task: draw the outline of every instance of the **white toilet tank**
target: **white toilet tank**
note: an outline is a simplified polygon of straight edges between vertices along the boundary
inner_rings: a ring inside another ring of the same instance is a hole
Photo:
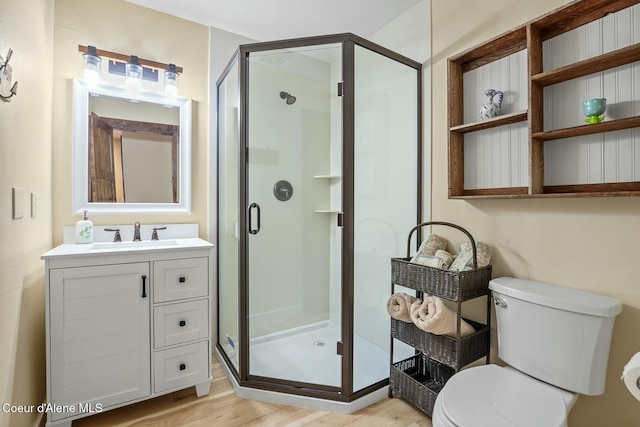
[[[614,319],[622,310],[621,302],[613,298],[568,287],[508,277],[491,280],[489,287],[493,292],[497,322],[499,357],[507,364],[535,378],[564,389],[587,395],[603,394]]]

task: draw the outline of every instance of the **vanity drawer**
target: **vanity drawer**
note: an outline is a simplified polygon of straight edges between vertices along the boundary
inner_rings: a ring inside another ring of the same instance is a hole
[[[208,315],[209,309],[209,302],[207,298],[202,300],[192,301],[159,306],[154,307],[154,347],[159,348],[207,338],[209,335],[209,319]]]
[[[159,261],[154,262],[154,303],[207,296],[209,292],[208,273],[208,258],[191,258],[187,259]]]
[[[200,342],[175,348],[155,352],[154,357],[155,365],[154,369],[155,373],[154,377],[155,381],[154,391],[157,393],[204,381],[209,378],[209,369],[210,361],[208,340]]]

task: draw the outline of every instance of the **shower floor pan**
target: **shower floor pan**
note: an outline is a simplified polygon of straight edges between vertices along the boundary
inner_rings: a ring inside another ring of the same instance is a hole
[[[338,325],[327,321],[251,339],[250,372],[255,375],[292,381],[335,386],[340,386],[341,359],[336,353],[336,343],[340,335]],[[306,408],[347,414],[355,412],[376,402],[388,397],[388,387],[384,387],[358,399],[348,403],[275,392],[239,386],[220,355],[216,354],[239,397]],[[358,390],[387,378],[389,374],[389,353],[358,336],[354,336],[354,348],[357,358],[354,364],[354,390]]]
[[[326,321],[253,339],[250,344],[250,374],[273,378],[339,387],[341,376],[341,357],[336,354],[336,344],[340,337],[338,325],[333,322]],[[389,353],[356,335],[354,339],[354,353],[356,357],[354,369],[354,390],[358,390],[389,377]]]

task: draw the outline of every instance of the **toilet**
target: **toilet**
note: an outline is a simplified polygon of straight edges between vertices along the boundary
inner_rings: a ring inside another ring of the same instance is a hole
[[[432,421],[434,427],[546,427],[567,426],[568,414],[580,394],[599,395],[604,392],[605,378],[614,319],[622,310],[621,302],[613,298],[563,286],[508,277],[491,280],[489,285],[495,302],[499,358],[508,366],[491,364],[465,369],[452,376],[437,396],[434,407]]]

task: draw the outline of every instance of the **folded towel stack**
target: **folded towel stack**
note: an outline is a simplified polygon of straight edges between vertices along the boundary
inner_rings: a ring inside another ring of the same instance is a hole
[[[473,269],[473,252],[471,243],[467,242],[461,244],[458,249],[458,254],[455,260],[448,269],[455,271],[464,271]],[[491,248],[487,245],[478,241],[476,244],[477,264],[477,268],[482,268],[490,264],[492,252]]]
[[[452,255],[446,251],[448,241],[440,236],[431,234],[420,246],[417,252],[410,262],[440,269],[455,271],[465,271],[473,269],[473,254],[472,247],[470,242],[462,243],[458,248],[457,255]],[[491,248],[487,245],[477,241],[476,246],[478,268],[484,267],[490,264],[492,252]]]
[[[455,336],[457,331],[457,314],[447,307],[439,297],[432,296],[428,296],[422,301],[414,297],[404,293],[395,293],[390,298],[387,304],[387,310],[392,318],[409,323],[413,322],[420,329],[436,335],[450,335]],[[474,333],[475,329],[463,319],[461,319],[461,337]]]

